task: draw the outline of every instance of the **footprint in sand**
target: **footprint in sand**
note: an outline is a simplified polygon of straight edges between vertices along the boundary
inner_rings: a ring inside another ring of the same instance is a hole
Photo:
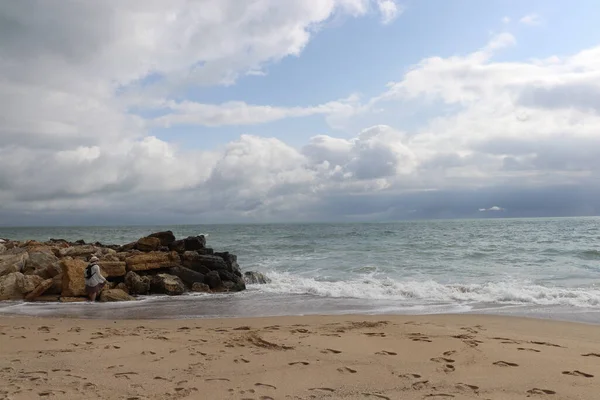
[[[252,329],[248,326],[241,326],[236,328],[235,328],[232,330],[239,331],[247,331]]]
[[[563,346],[547,342],[536,341],[532,341],[529,343],[540,345],[547,346],[551,347],[564,348]]]
[[[493,365],[504,367],[518,367],[519,365],[515,363],[503,361],[496,361],[498,362],[494,362]]]
[[[447,351],[442,354],[447,357],[452,355],[456,353],[456,351],[454,350],[450,350],[452,351]]]
[[[370,333],[364,333],[364,335],[371,337],[386,337],[386,334],[384,333],[368,332]]]
[[[387,400],[392,400],[389,397],[382,395],[374,393],[364,393],[362,394],[366,397],[373,397],[382,399]]]
[[[38,328],[38,331],[46,333],[49,333],[51,329],[49,328],[51,327],[46,326],[42,326]]]
[[[542,395],[552,395],[556,394],[556,392],[552,390],[544,389],[534,388],[527,391],[527,393],[531,395],[531,394]]]
[[[454,363],[455,361],[455,360],[447,358],[441,357],[438,357],[434,358],[429,359],[434,362],[443,363]]]
[[[401,378],[410,379],[416,379],[421,378],[421,375],[412,373],[407,373],[409,374],[405,374],[397,375]]]
[[[530,348],[526,348],[520,347],[516,350],[522,351],[526,351],[539,353],[541,351],[536,349]]]
[[[309,362],[303,361],[300,361],[296,362],[292,362],[287,364],[291,366],[298,365],[302,365],[306,366],[310,364]]]
[[[255,386],[260,387],[265,387],[273,389],[277,389],[277,387],[269,384],[259,383],[255,383]]]
[[[457,385],[456,383],[456,388],[460,390],[469,391],[473,391],[474,393],[478,393],[479,389],[479,387],[478,386],[462,383],[458,383]]]
[[[262,396],[261,395],[260,400],[273,400],[275,399],[269,396]]]
[[[439,394],[430,394],[425,396],[425,398],[431,399],[442,398],[454,398],[455,396],[451,394],[441,393]]]
[[[337,369],[337,371],[341,373],[344,373],[348,372],[352,374],[357,373],[357,370],[352,369],[348,367],[342,367]]]
[[[600,359],[600,354],[596,353],[588,353],[586,354],[582,354],[583,357],[599,357]]]
[[[581,371],[575,370],[573,371],[564,371],[561,373],[565,375],[578,376],[588,378],[592,378],[595,376]]]
[[[381,355],[389,355],[396,356],[397,354],[397,353],[384,350],[383,350],[379,352],[377,352],[374,354]]]
[[[320,387],[318,388],[310,388],[307,390],[312,391],[320,391],[331,392],[335,392],[335,389],[324,387]]]
[[[411,386],[413,390],[421,390],[427,388],[429,385],[429,380],[423,380],[425,381],[421,381],[413,383],[412,386]]]
[[[329,349],[326,349],[320,352],[325,354],[328,353],[339,354],[343,352],[338,350],[327,348]]]

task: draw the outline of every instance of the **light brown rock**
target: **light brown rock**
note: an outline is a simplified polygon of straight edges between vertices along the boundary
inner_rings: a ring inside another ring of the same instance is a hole
[[[126,263],[119,261],[99,261],[98,264],[100,267],[102,276],[107,277],[118,277],[126,275]]]
[[[62,273],[52,278],[53,282],[52,286],[46,291],[46,294],[51,295],[60,295],[62,292]]]
[[[20,288],[23,284],[23,274],[19,272],[13,272],[4,276],[0,277],[0,300],[15,300],[23,298],[23,294]]]
[[[43,281],[42,281],[35,289],[28,294],[26,295],[25,299],[27,300],[31,300],[35,299],[40,296],[44,293],[51,287],[53,283],[53,279],[47,279]]]
[[[100,293],[99,300],[102,302],[131,301],[136,300],[134,298],[124,291],[120,289],[108,289],[104,290]]]
[[[56,302],[60,301],[60,296],[58,295],[43,295],[41,296],[40,296],[30,300],[30,301],[39,302]]]
[[[128,294],[129,294],[129,290],[126,284],[122,282],[119,282],[115,287],[115,289],[119,289],[123,291]]]
[[[137,249],[144,252],[148,252],[155,251],[161,246],[161,242],[159,238],[153,237],[145,237],[138,240],[136,246]]]
[[[23,273],[27,275],[38,275],[46,279],[51,278],[59,273],[60,273],[60,267],[58,266],[59,260],[52,252],[49,248],[43,250],[29,251],[29,256],[24,266]]]
[[[43,282],[43,278],[37,275],[23,275],[23,279],[19,281],[20,289],[22,294],[27,294],[35,290],[37,286],[41,284]]]
[[[62,249],[61,248],[59,252],[61,257],[82,257],[87,258],[96,253],[98,250],[97,248],[91,245],[77,245],[66,248]]]
[[[62,277],[62,297],[73,297],[86,295],[85,288],[85,284],[84,271],[87,265],[87,261],[72,259],[61,259]]]
[[[151,252],[147,253],[136,254],[126,258],[127,268],[128,271],[142,271],[163,268],[168,268],[176,266],[180,264],[180,260],[179,255],[175,252]]]
[[[0,255],[0,276],[8,275],[8,274],[22,271],[29,257],[28,253],[23,251],[16,254],[12,254],[13,252],[7,250],[4,254]]]
[[[198,282],[193,283],[191,290],[195,292],[202,292],[209,293],[211,292],[210,287],[206,284]]]

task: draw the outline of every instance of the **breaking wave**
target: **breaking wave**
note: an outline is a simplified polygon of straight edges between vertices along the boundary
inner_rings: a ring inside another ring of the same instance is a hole
[[[431,303],[483,303],[525,305],[555,305],[600,308],[600,288],[591,287],[571,288],[549,287],[539,285],[508,281],[479,284],[442,284],[432,280],[422,281],[400,281],[389,278],[381,278],[369,275],[346,281],[323,281],[287,273],[271,272],[267,274],[273,281],[266,285],[259,285],[257,289],[264,292],[280,294],[305,294],[324,297],[369,299],[376,300],[393,300],[424,304]]]

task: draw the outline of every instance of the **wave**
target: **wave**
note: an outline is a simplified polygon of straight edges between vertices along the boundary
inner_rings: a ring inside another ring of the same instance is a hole
[[[519,305],[557,305],[583,307],[600,307],[600,289],[592,287],[586,288],[568,288],[550,287],[520,282],[493,282],[481,284],[442,284],[432,280],[420,281],[400,281],[389,278],[379,278],[372,275],[365,275],[360,278],[347,281],[323,281],[312,278],[302,277],[288,273],[270,272],[268,276],[273,281],[266,285],[259,285],[257,289],[264,292],[280,294],[305,294],[323,297],[368,299],[373,300],[393,300],[424,304],[433,303],[485,303]]]
[[[600,259],[600,251],[596,250],[588,250],[582,252],[578,254],[578,257],[585,260],[595,260]]]

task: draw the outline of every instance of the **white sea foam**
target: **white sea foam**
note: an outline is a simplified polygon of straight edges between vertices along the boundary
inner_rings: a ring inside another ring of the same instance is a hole
[[[557,305],[600,308],[600,288],[571,288],[549,287],[517,281],[492,282],[481,284],[442,284],[432,280],[418,281],[400,281],[389,278],[381,278],[369,275],[346,281],[324,281],[287,273],[271,272],[267,276],[273,281],[266,285],[258,285],[258,289],[263,292],[283,294],[306,294],[324,297],[369,299],[378,300],[401,300],[413,303],[479,303],[537,305]]]

